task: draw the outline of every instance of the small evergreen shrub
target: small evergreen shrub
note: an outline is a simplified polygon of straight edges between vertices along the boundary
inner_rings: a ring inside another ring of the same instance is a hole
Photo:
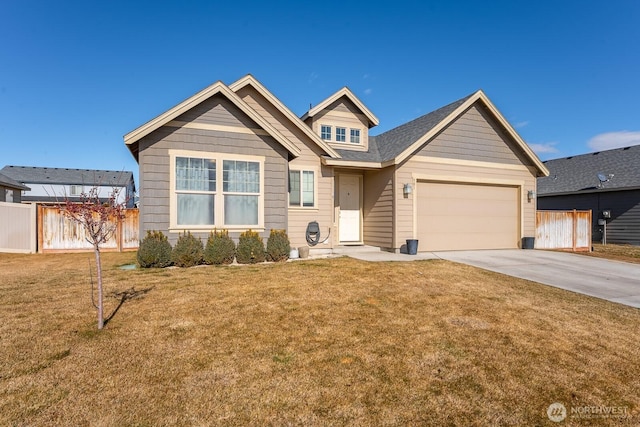
[[[267,260],[275,262],[286,261],[289,257],[291,249],[289,240],[285,230],[278,230],[272,229],[269,236],[268,241],[267,239],[266,254]]]
[[[204,263],[211,265],[231,264],[234,260],[236,247],[234,242],[226,230],[217,231],[213,230],[208,238],[204,251]]]
[[[172,251],[171,258],[174,265],[181,267],[189,267],[201,264],[203,261],[203,246],[202,241],[194,236],[189,232],[185,232],[180,235]]]
[[[172,248],[166,236],[160,231],[147,231],[146,235],[140,243],[137,253],[137,261],[141,268],[163,268],[171,265],[171,260]]]
[[[248,229],[246,232],[241,233],[236,252],[236,261],[241,264],[251,264],[263,262],[265,261],[265,250],[263,240],[257,232]]]

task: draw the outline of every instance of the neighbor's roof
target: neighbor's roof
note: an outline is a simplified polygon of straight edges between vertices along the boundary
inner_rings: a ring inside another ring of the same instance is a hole
[[[111,186],[113,185],[124,186],[133,180],[133,173],[129,171],[115,171],[83,169],[18,166],[14,166],[10,165],[3,168],[0,172],[19,183],[37,184],[94,185]]]
[[[640,188],[640,146],[626,147],[545,161],[544,163],[550,171],[550,176],[537,179],[537,192],[539,196],[562,194],[581,193],[600,191],[611,191]],[[613,175],[608,181],[601,185],[597,174],[602,174],[606,176]]]
[[[0,185],[10,188],[21,190],[30,190],[30,188],[1,173],[0,174]]]
[[[398,164],[404,161],[426,143],[454,121],[476,102],[481,102],[516,143],[525,155],[538,170],[540,175],[546,175],[548,171],[540,160],[525,142],[511,126],[483,92],[480,90],[476,92],[420,117],[381,134],[369,137],[369,148],[367,152],[343,150],[337,150],[342,159],[325,159],[325,164],[338,165],[344,162],[360,162],[374,164],[378,167],[383,167],[393,164]]]

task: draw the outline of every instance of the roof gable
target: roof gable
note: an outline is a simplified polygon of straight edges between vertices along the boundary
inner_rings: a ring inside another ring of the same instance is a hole
[[[368,127],[370,128],[379,124],[379,120],[351,91],[348,87],[344,87],[324,100],[304,114],[301,119],[303,121],[310,117],[313,117],[341,98],[344,97],[353,103],[364,115],[368,121]]]
[[[549,177],[539,178],[537,182],[538,195],[542,196],[549,195],[600,191],[598,192],[640,188],[640,145],[627,147],[550,160],[544,162],[550,173]],[[604,174],[609,180],[601,184],[597,174]]]
[[[30,190],[30,188],[5,175],[1,173],[0,174],[0,186],[2,186],[14,189],[21,190]]]
[[[293,155],[297,157],[301,154],[301,149],[285,137],[239,97],[235,92],[230,89],[219,81],[197,93],[174,107],[125,135],[123,139],[137,159],[137,150],[136,143],[145,136],[167,124],[179,116],[215,95],[220,94],[224,96],[236,106],[252,120],[256,123]]]
[[[308,126],[276,97],[269,91],[256,79],[250,74],[249,74],[228,86],[235,93],[246,86],[250,86],[254,89],[261,95],[294,124],[299,129],[306,135],[327,154],[331,157],[339,159],[340,155],[317,135],[312,130],[309,126]]]

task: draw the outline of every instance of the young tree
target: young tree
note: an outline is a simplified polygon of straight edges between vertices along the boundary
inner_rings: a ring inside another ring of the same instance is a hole
[[[112,238],[117,230],[118,223],[124,216],[124,211],[126,207],[126,201],[118,201],[121,189],[114,187],[108,196],[108,200],[101,199],[99,186],[94,186],[87,192],[81,193],[79,201],[71,201],[67,196],[63,203],[58,206],[66,217],[82,226],[86,234],[86,239],[93,247],[95,255],[97,274],[97,283],[98,301],[96,306],[98,318],[98,329],[102,329],[104,325],[103,294],[102,267],[101,267],[100,246]]]

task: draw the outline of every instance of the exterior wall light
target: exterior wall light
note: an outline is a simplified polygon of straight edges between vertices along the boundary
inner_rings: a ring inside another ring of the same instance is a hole
[[[534,199],[536,198],[536,194],[534,190],[529,190],[527,194],[528,200],[530,202]]]
[[[405,183],[403,187],[403,193],[406,197],[407,196],[411,194],[412,194],[413,188],[411,184],[409,183]]]

